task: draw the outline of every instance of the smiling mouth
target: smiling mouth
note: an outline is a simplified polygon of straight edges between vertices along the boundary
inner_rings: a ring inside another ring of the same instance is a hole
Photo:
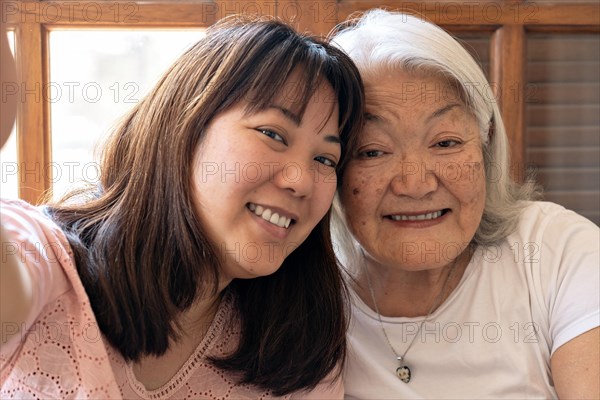
[[[290,225],[296,222],[291,218],[289,218],[278,213],[274,212],[270,209],[263,206],[252,203],[249,203],[245,206],[256,215],[262,218],[266,221],[272,224],[282,228],[288,229]]]
[[[441,210],[424,214],[412,215],[405,215],[401,214],[389,215],[385,217],[395,221],[418,221],[433,220],[438,218],[450,211],[448,208]]]

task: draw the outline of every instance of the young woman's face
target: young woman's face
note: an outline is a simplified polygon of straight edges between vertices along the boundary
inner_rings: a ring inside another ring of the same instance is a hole
[[[344,174],[340,197],[351,232],[370,256],[378,263],[410,270],[422,270],[446,265],[465,249],[474,236],[482,217],[486,194],[482,145],[477,121],[467,110],[452,88],[441,79],[417,77],[396,71],[365,81],[367,122],[360,135],[356,154],[349,162]]]
[[[204,140],[195,157],[193,182],[195,193],[197,213],[210,238],[215,244],[222,258],[224,278],[249,278],[271,274],[279,268],[286,256],[302,243],[330,208],[337,182],[335,168],[341,156],[338,123],[338,106],[331,87],[323,83],[310,101],[302,118],[296,114],[298,107],[291,92],[279,96],[268,109],[247,115],[245,108],[247,104],[243,102],[216,116],[207,127]]]

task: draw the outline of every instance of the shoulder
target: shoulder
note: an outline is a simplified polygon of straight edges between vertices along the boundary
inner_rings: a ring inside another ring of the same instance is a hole
[[[58,225],[43,212],[43,208],[34,206],[22,200],[9,200],[1,199],[0,204],[1,223],[7,237],[6,242],[2,244],[3,252],[14,254],[25,267],[31,279],[35,292],[36,299],[41,303],[37,306],[42,307],[44,303],[50,301],[70,288],[69,280],[78,281],[72,249],[66,237]]]
[[[594,223],[582,216],[555,203],[538,201],[525,203],[520,215],[515,230],[495,246],[486,247],[488,253],[492,250],[502,250],[502,259],[506,261],[511,260],[518,264],[538,269],[546,275],[573,268],[579,269],[591,267],[594,259],[598,258],[600,238],[600,229]]]
[[[528,222],[532,223],[546,223],[546,224],[563,220],[571,222],[577,222],[591,226],[597,226],[589,220],[574,211],[568,209],[561,205],[552,202],[544,201],[527,201],[521,215],[520,223],[524,223]]]
[[[32,288],[32,304],[25,317],[23,332],[28,332],[35,320],[45,312],[46,307],[72,288],[68,275],[77,276],[70,247],[60,228],[37,207],[20,200],[7,200],[1,199],[0,204],[1,223],[7,238],[3,238],[2,249],[3,254],[15,256],[22,267],[22,272],[26,274]],[[12,354],[20,342],[15,341],[2,347],[2,355]],[[81,302],[76,301],[73,307],[77,307]]]
[[[43,207],[37,207],[21,200],[9,200],[1,199],[0,206],[1,223],[8,237],[8,243],[3,243],[3,250],[16,254],[24,264],[32,264],[39,267],[46,264],[58,264],[69,269],[74,268],[74,261],[72,249],[65,235],[58,225],[43,212]]]
[[[600,281],[600,228],[584,217],[559,205],[548,202],[531,202],[523,211],[516,231],[507,238],[512,250],[520,251],[518,263],[525,275],[530,288],[532,304],[540,307],[540,319],[549,330],[553,350],[580,334],[598,325],[598,316]]]
[[[3,227],[16,241],[23,240],[27,241],[27,237],[44,237],[48,239],[53,238],[62,244],[66,244],[66,239],[60,228],[47,216],[43,213],[43,208],[34,206],[22,200],[10,199],[0,199],[0,213]],[[35,243],[40,243],[39,240]]]
[[[557,278],[565,276],[576,271],[589,271],[598,270],[598,262],[600,250],[600,231],[599,227],[584,217],[559,205],[548,202],[530,202],[523,210],[516,230],[505,239],[508,244],[530,254],[530,257],[518,260],[533,268],[537,269],[545,275],[553,275]]]
[[[575,237],[579,240],[584,240],[584,244],[590,242],[598,245],[598,237],[600,230],[596,225],[589,220],[573,211],[567,209],[560,205],[550,202],[535,201],[528,202],[521,213],[516,231],[511,236],[515,236],[525,239],[533,240],[540,245],[544,243],[551,242],[555,244],[558,242],[569,242],[573,245],[577,245]]]
[[[0,212],[2,226],[7,236],[7,242],[2,244],[4,251],[15,254],[25,264],[32,274],[36,276],[39,283],[46,282],[54,282],[50,278],[62,275],[63,270],[68,271],[75,269],[72,249],[65,235],[58,225],[44,213],[43,207],[37,207],[21,200],[12,200],[0,199]]]
[[[27,202],[23,200],[17,199],[8,199],[2,198],[0,201],[0,212],[4,215],[11,215],[13,214],[27,216],[34,219],[37,215],[43,215],[38,207],[34,206]]]

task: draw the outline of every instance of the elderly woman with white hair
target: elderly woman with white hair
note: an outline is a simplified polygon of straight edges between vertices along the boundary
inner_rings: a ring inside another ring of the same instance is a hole
[[[342,262],[349,272],[353,306],[349,335],[350,350],[345,375],[345,390],[348,398],[380,399],[389,398],[599,398],[600,341],[599,330],[599,229],[594,223],[556,204],[534,200],[537,190],[531,182],[521,185],[510,180],[508,142],[500,113],[483,72],[464,48],[441,28],[413,16],[374,9],[337,30],[332,41],[348,53],[360,69],[366,88],[366,121],[351,159],[341,174],[336,203],[334,235]]]

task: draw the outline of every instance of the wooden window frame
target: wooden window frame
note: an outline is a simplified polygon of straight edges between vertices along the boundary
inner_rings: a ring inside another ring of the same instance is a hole
[[[242,12],[277,16],[293,24],[299,30],[325,35],[339,22],[356,12],[364,11],[376,6],[418,14],[452,32],[471,31],[491,33],[490,76],[497,93],[512,149],[512,170],[516,178],[523,177],[525,154],[525,66],[526,36],[528,32],[600,33],[600,6],[599,2],[579,1],[470,0],[462,1],[381,1],[376,4],[371,0],[284,0],[242,1],[225,0],[211,1],[81,1],[2,1],[2,17],[15,32],[16,40],[15,46],[17,63],[22,82],[21,97],[28,101],[19,101],[17,124],[17,140],[19,197],[34,204],[40,201],[44,193],[51,189],[51,144],[50,103],[42,99],[49,98],[49,61],[49,33],[55,29],[122,29],[208,27],[222,17]]]

